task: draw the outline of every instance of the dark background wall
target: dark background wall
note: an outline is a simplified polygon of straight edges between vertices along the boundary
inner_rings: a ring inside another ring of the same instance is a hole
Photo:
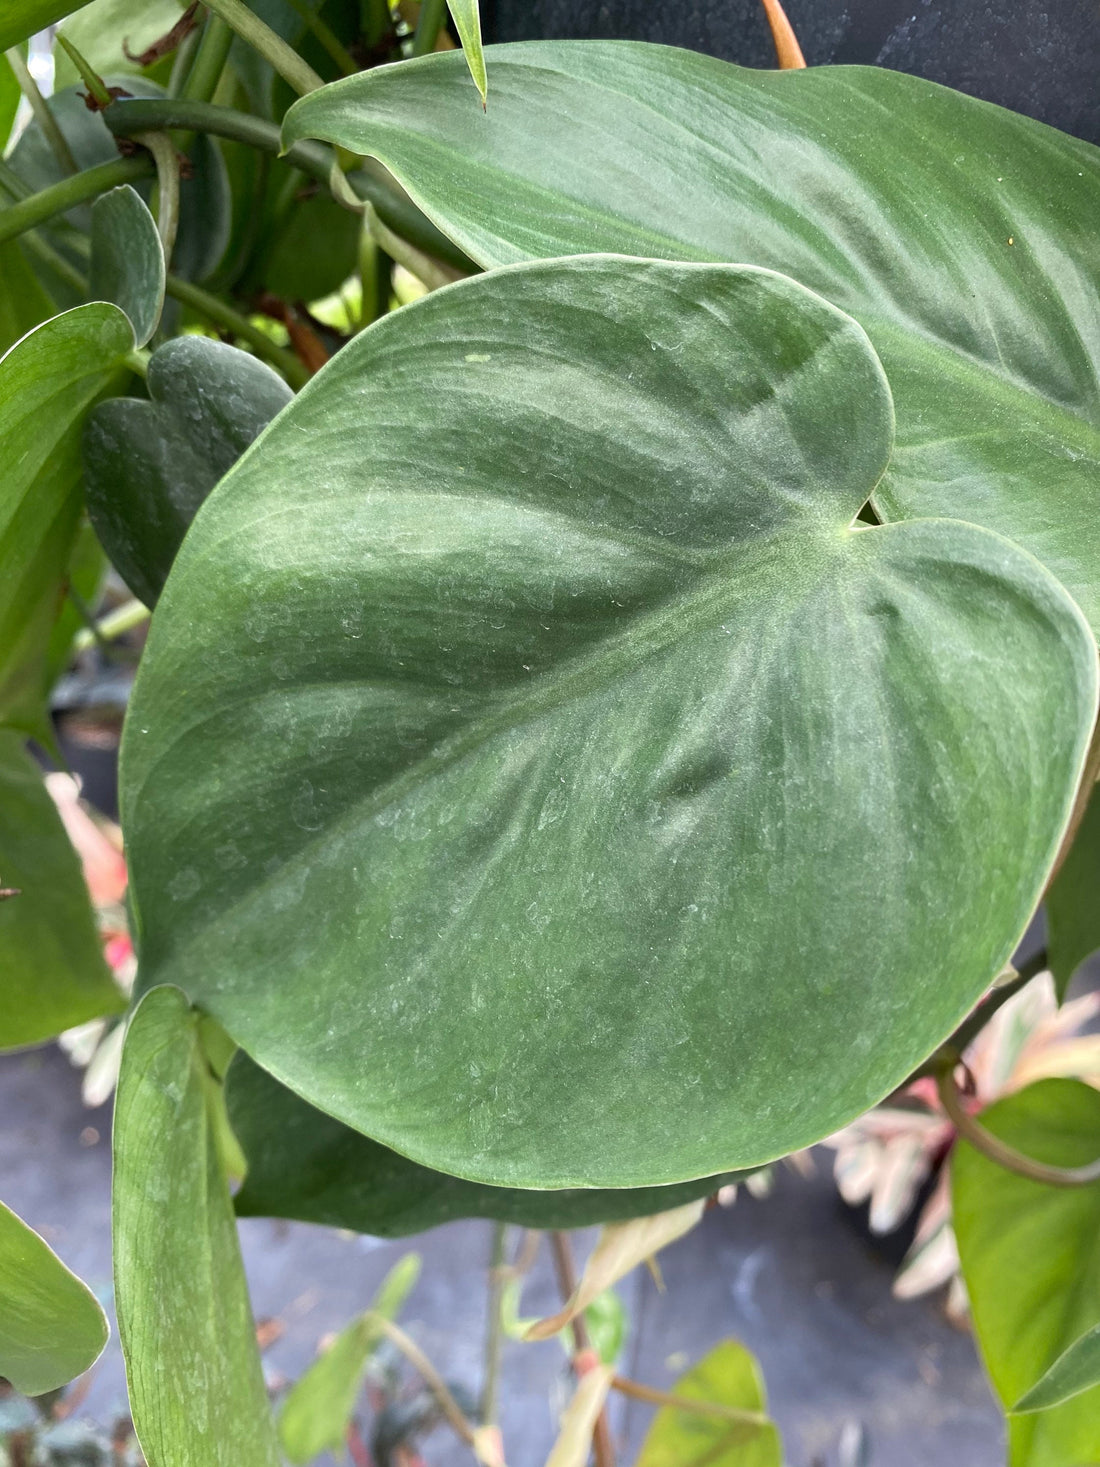
[[[1094,142],[1100,142],[1100,0],[786,0],[785,7],[810,65],[834,62],[880,65],[926,77],[1030,115]],[[753,67],[775,66],[775,59],[760,0],[685,0],[680,5],[662,0],[482,0],[488,39],[503,41],[554,38],[630,38],[687,47]]]

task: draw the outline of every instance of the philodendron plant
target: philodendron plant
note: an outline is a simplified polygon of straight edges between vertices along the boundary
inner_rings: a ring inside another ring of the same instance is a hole
[[[69,846],[23,746],[52,743],[45,702],[108,557],[137,597],[97,637],[154,611],[123,734],[121,796],[139,971],[114,1121],[116,1294],[135,1425],[151,1467],[250,1467],[278,1460],[234,1231],[233,1208],[398,1236],[459,1216],[552,1229],[636,1220],[633,1246],[658,1246],[726,1182],[832,1134],[919,1073],[934,1075],[957,1131],[955,1224],[980,1345],[1006,1410],[1012,1467],[1077,1467],[1100,1459],[1100,1099],[1080,1081],[1050,1079],[1015,1093],[978,1121],[958,1083],[958,1053],[1042,961],[1015,975],[1009,962],[1044,896],[1058,991],[1100,940],[1096,633],[1100,631],[1099,152],[1039,124],[919,80],[865,67],[755,73],[687,52],[623,42],[480,47],[475,4],[450,5],[466,56],[446,41],[438,3],[414,17],[360,1],[208,0],[122,50],[142,6],[96,0],[63,23],[58,58],[81,84],[41,99],[17,43],[70,5],[16,0],[1,23],[3,119],[24,87],[35,115],[0,169],[0,325],[13,345],[0,364],[1,875],[7,994],[0,1040],[20,1046],[118,1008]],[[0,1372],[25,1389],[54,1387],[92,1359],[103,1336],[91,1297],[13,1217],[0,1231],[0,1277],[12,1277],[19,1329],[0,1324]],[[727,1441],[656,1428],[642,1462],[779,1463],[750,1362],[728,1355]],[[609,1374],[582,1379],[560,1462],[582,1464]],[[499,1461],[499,1442],[473,1430],[474,1453]]]

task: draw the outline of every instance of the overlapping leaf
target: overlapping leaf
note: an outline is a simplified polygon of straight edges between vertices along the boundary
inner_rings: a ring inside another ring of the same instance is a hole
[[[750,1352],[736,1340],[722,1341],[676,1382],[671,1394],[715,1409],[711,1412],[673,1406],[662,1407],[654,1419],[641,1448],[636,1467],[782,1467],[782,1450],[778,1430],[764,1415],[766,1403],[764,1384],[757,1364]]]
[[[1075,971],[1089,956],[1100,948],[1100,796],[1094,791],[1072,846],[1045,899],[1047,922],[1049,963],[1060,995],[1064,994]]]
[[[164,300],[165,284],[165,259],[156,224],[147,206],[133,188],[123,185],[99,197],[92,206],[90,292],[92,300],[112,302],[120,307],[131,321],[136,346],[144,346],[156,330]]]
[[[437,55],[341,81],[298,102],[286,118],[285,139],[317,136],[380,158],[438,224],[484,266],[599,249],[677,259],[749,262],[785,271],[861,320],[883,360],[898,407],[897,447],[875,503],[890,518],[943,514],[989,526],[1020,542],[1056,572],[1100,630],[1100,518],[1094,508],[1100,465],[1100,239],[1094,226],[1100,191],[1100,153],[1095,147],[998,108],[890,70],[849,67],[775,73],[744,70],[694,53],[627,42],[543,42],[487,48],[494,102],[486,117],[471,107],[461,57]]]

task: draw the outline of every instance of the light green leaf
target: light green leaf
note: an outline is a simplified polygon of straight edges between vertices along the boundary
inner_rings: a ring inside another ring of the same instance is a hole
[[[755,1423],[750,1415],[766,1411],[764,1386],[756,1361],[746,1347],[731,1339],[720,1343],[671,1387],[671,1394],[750,1414],[744,1421],[667,1406],[658,1410],[641,1448],[635,1467],[782,1467],[782,1450],[778,1430],[771,1422]]]
[[[1022,117],[892,70],[851,67],[772,72],[746,70],[694,53],[628,42],[544,42],[488,48],[495,102],[486,117],[471,109],[461,57],[436,55],[337,82],[296,103],[286,118],[284,140],[314,135],[381,159],[436,222],[484,266],[605,249],[675,259],[749,262],[783,271],[823,294],[864,324],[885,366],[897,407],[897,450],[874,502],[887,519],[944,514],[988,526],[1021,543],[1054,571],[1100,630],[1100,517],[1093,512],[1100,459],[1100,319],[1094,282],[1100,277],[1100,237],[1095,228],[1100,150]]]
[[[420,1260],[417,1254],[407,1254],[388,1272],[369,1310],[350,1323],[295,1384],[286,1397],[278,1423],[281,1448],[292,1463],[305,1464],[326,1451],[340,1452],[353,1414],[369,1358],[382,1338],[378,1317],[394,1319],[419,1276]]]
[[[536,1191],[484,1186],[422,1167],[313,1108],[251,1061],[240,1051],[228,1073],[226,1094],[231,1124],[249,1163],[244,1185],[234,1198],[238,1215],[283,1217],[385,1237],[406,1236],[461,1218],[489,1218],[539,1229],[570,1229],[646,1216],[695,1200],[741,1178],[741,1173],[730,1173],[670,1187],[602,1190]]]
[[[487,98],[487,80],[478,0],[447,0],[449,10],[459,35],[468,68],[484,105]]]
[[[147,382],[148,399],[114,398],[97,406],[88,418],[83,440],[86,496],[90,517],[111,559],[135,595],[151,606],[155,603],[187,528],[209,491],[293,394],[280,377],[252,355],[204,337],[183,335],[157,349],[150,359]]]
[[[1048,960],[1059,995],[1063,997],[1077,968],[1100,947],[1100,796],[1094,791],[1067,858],[1045,897]]]
[[[992,1162],[962,1142],[953,1156],[953,1214],[963,1271],[980,1348],[994,1388],[1008,1411],[1038,1384],[1074,1341],[1100,1326],[1100,1185],[1061,1189],[1031,1181]],[[1051,1079],[1037,1083],[983,1111],[980,1120],[993,1134],[1038,1161],[1065,1167],[1092,1163],[1100,1152],[1100,1093],[1077,1080]],[[1075,1467],[1100,1460],[1100,1388],[1100,1384],[1051,1409],[1009,1417],[1009,1467]]]
[[[166,274],[164,254],[156,223],[145,203],[132,187],[122,186],[101,195],[92,206],[91,253],[89,292],[92,299],[112,302],[125,312],[131,323],[136,346],[144,346],[155,332],[163,306]]]
[[[625,1308],[621,1299],[614,1289],[607,1289],[598,1295],[587,1306],[584,1312],[589,1340],[604,1365],[615,1366],[622,1352],[627,1332],[627,1317]]]
[[[18,891],[20,895],[0,901],[0,951],[3,967],[4,1003],[0,1013],[0,1050],[39,1043],[90,1019],[118,1012],[125,1006],[104,962],[101,946],[80,865],[36,764],[24,751],[22,734],[0,729],[0,886]]]
[[[1100,1386],[1100,1324],[1079,1338],[1057,1359],[1036,1385],[1024,1395],[1014,1408],[1017,1413],[1028,1413],[1047,1409],[1059,1405],[1093,1387]]]
[[[110,1334],[104,1312],[86,1285],[69,1270],[36,1232],[0,1202],[0,1369],[0,1373],[16,1390],[33,1397],[59,1388],[94,1364]]]
[[[183,5],[177,0],[94,0],[68,17],[59,28],[61,34],[71,41],[91,67],[101,75],[113,74],[120,77],[140,73],[143,68],[130,56],[136,56],[169,31],[179,19]],[[53,49],[54,67],[54,88],[58,90],[80,82],[75,67],[64,48],[55,44]]]
[[[115,1109],[113,1211],[117,1311],[135,1429],[149,1467],[278,1467],[278,1452],[266,1394],[230,1198],[207,1111],[208,1074],[198,1035],[198,1018],[177,989],[159,988],[147,994],[136,1010],[125,1041]]]
[[[47,654],[52,627],[61,602],[62,582],[76,535],[81,507],[80,433],[87,410],[112,385],[125,354],[133,348],[133,334],[127,317],[113,305],[92,303],[52,318],[20,340],[0,361],[0,460],[5,466],[0,492],[0,719],[48,740],[43,704],[48,679]]]
[[[599,257],[513,268],[445,288],[364,331],[320,372],[219,485],[190,528],[153,621],[123,740],[123,807],[148,979],[180,984],[263,1066],[317,1107],[424,1165],[499,1187],[650,1186],[757,1165],[836,1130],[899,1083],[965,1015],[1009,957],[1037,901],[1065,825],[1096,707],[1096,647],[1077,609],[1046,570],[1000,537],[953,521],[853,526],[890,453],[892,414],[886,381],[861,329],[819,298],[772,272]]]
[[[0,17],[0,52],[18,43],[25,40],[81,7],[87,0],[37,0],[5,0]]]

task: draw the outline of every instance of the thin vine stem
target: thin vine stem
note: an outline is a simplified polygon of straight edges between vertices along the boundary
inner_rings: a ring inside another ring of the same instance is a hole
[[[208,102],[214,95],[226,64],[233,37],[233,30],[219,14],[209,13],[203,29],[193,61],[181,85],[179,95],[181,99],[193,102]]]
[[[551,1250],[560,1291],[564,1303],[573,1298],[577,1289],[577,1277],[570,1238],[567,1232],[555,1230],[550,1233]],[[596,1467],[615,1467],[615,1454],[606,1407],[602,1407],[593,1430],[593,1450]],[[575,1357],[591,1347],[584,1315],[582,1310],[571,1320]]]
[[[131,157],[117,158],[78,173],[40,191],[30,194],[0,214],[0,243],[6,242],[121,184],[129,183],[151,174],[154,162],[147,152]]]
[[[287,0],[291,7],[300,17],[344,76],[355,75],[360,69],[350,53],[318,12],[312,9],[306,0]]]
[[[138,135],[135,139],[148,149],[154,159],[158,179],[157,202],[157,226],[161,241],[166,270],[170,263],[175,244],[179,221],[180,191],[180,159],[168,134],[163,132],[150,132]]]
[[[369,1317],[376,1326],[397,1348],[417,1371],[436,1400],[445,1418],[462,1440],[476,1455],[480,1456],[476,1429],[467,1418],[436,1368],[412,1338],[395,1323],[381,1314],[371,1313]]]
[[[769,1425],[769,1419],[765,1412],[734,1408],[721,1403],[669,1393],[620,1376],[614,1375],[610,1387],[629,1398],[660,1407],[669,1407],[689,1413],[719,1418],[730,1422],[756,1427]]]
[[[166,291],[169,296],[194,310],[212,323],[249,343],[256,353],[278,369],[295,390],[301,390],[311,375],[306,367],[290,352],[274,343],[264,330],[218,297],[191,283],[171,275],[167,278]]]
[[[16,46],[8,50],[5,54],[20,89],[30,106],[35,119],[38,123],[63,173],[76,174],[79,168],[68,142],[57,120],[37,85],[20,48]]]
[[[241,0],[206,0],[207,8],[218,15],[278,73],[300,95],[305,95],[324,86],[323,80],[284,39],[268,26]]]
[[[499,1378],[504,1334],[502,1313],[506,1275],[507,1224],[500,1222],[493,1223],[488,1285],[485,1367],[480,1407],[481,1421],[486,1424],[495,1423],[498,1411]]]
[[[146,622],[151,614],[150,609],[135,597],[96,621],[90,614],[86,618],[87,626],[76,633],[74,640],[74,651],[79,652],[87,650],[95,645],[106,646],[112,641]],[[69,595],[83,616],[86,609],[77,599],[76,593],[70,588]]]

